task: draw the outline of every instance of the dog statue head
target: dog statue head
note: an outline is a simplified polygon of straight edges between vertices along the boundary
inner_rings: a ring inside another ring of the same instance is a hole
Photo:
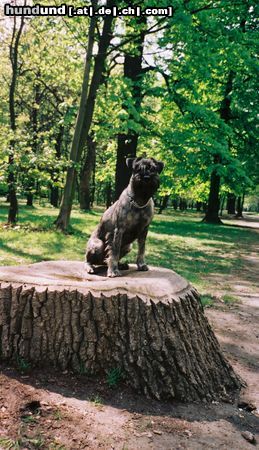
[[[160,184],[159,175],[163,169],[164,165],[163,162],[158,161],[153,158],[148,158],[138,157],[136,158],[127,158],[126,161],[128,168],[132,170],[131,185],[134,191],[141,195],[142,193],[145,197],[147,196],[151,197],[157,190]]]

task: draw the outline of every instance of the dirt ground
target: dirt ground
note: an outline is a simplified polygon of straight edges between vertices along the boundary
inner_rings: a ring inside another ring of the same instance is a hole
[[[38,370],[28,371],[5,366],[1,366],[0,379],[0,449],[35,449],[39,448],[53,450],[77,449],[128,450],[172,450],[189,449],[200,450],[204,449],[246,450],[253,447],[259,448],[259,260],[259,245],[244,256],[247,269],[241,273],[232,273],[230,277],[214,276],[211,280],[217,287],[215,306],[205,311],[226,356],[236,371],[247,384],[236,404],[222,403],[179,404],[175,403],[163,403],[145,398],[133,392],[123,383],[109,389],[105,380],[90,379],[83,375]],[[227,283],[228,292],[239,298],[240,302],[225,304],[220,300]],[[250,432],[257,441],[251,444],[241,433]]]

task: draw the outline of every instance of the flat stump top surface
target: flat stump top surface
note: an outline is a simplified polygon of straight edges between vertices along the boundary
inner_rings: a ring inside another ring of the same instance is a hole
[[[42,286],[51,289],[59,290],[66,289],[77,290],[82,293],[92,292],[96,295],[103,293],[108,296],[115,295],[119,293],[157,300],[157,301],[175,298],[179,298],[181,292],[191,287],[189,283],[179,275],[173,271],[168,269],[155,267],[150,267],[149,271],[143,272],[137,271],[136,265],[130,265],[130,269],[122,272],[122,277],[110,278],[106,277],[106,271],[104,268],[99,274],[89,275],[84,268],[84,263],[77,261],[59,261],[47,261],[29,265],[0,267],[0,283],[19,284],[37,287]]]

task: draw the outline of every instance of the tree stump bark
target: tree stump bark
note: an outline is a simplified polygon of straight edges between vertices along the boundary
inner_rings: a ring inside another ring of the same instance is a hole
[[[222,354],[216,338],[204,314],[197,291],[184,279],[171,270],[152,267],[149,272],[137,272],[135,266],[124,272],[122,277],[113,279],[107,278],[103,275],[87,275],[81,262],[58,261],[56,262],[45,262],[24,266],[0,267],[0,347],[2,360],[14,360],[18,357],[38,366],[54,366],[62,370],[69,369],[90,374],[100,374],[107,373],[113,369],[120,369],[129,385],[146,395],[161,399],[176,399],[181,401],[216,400],[231,395],[240,388],[240,381]]]

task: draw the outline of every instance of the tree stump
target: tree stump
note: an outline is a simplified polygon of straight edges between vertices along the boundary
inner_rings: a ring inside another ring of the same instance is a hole
[[[113,369],[120,369],[129,385],[146,395],[161,399],[176,399],[182,401],[217,400],[230,395],[240,388],[240,381],[222,354],[216,338],[204,314],[197,291],[184,279],[171,270],[153,267],[147,272],[137,272],[135,266],[124,272],[122,277],[113,279],[104,277],[105,273],[98,275],[87,275],[82,262],[59,261],[39,263],[25,266],[0,267],[0,339],[1,355],[4,360],[14,360],[18,357],[38,366],[54,366],[63,370],[69,369],[90,374],[100,374],[107,373]]]

